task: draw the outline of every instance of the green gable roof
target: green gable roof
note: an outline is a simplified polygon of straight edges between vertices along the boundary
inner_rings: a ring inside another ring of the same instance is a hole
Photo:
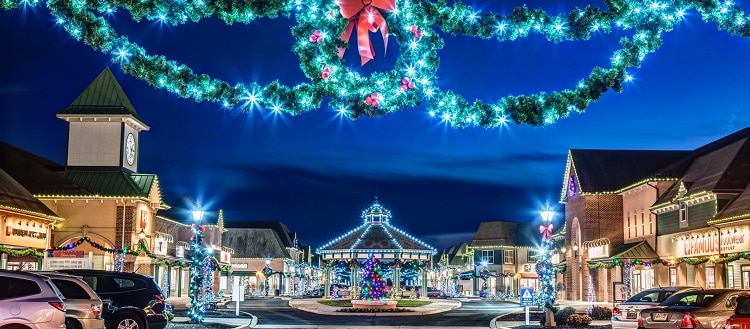
[[[156,175],[138,174],[130,174],[119,171],[79,171],[69,170],[62,173],[65,178],[90,192],[92,195],[104,197],[149,198],[150,190],[155,180]]]
[[[64,115],[115,115],[132,116],[143,124],[143,120],[140,118],[120,85],[109,68],[107,67],[96,78],[74,101],[71,105],[59,112],[57,116]]]

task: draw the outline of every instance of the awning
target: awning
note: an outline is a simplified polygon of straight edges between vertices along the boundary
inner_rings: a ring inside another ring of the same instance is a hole
[[[520,277],[523,278],[538,278],[538,274],[536,273],[528,272],[526,273],[520,273]]]
[[[586,260],[588,263],[603,262],[611,262],[615,259],[624,260],[636,260],[649,261],[660,258],[657,254],[645,240],[640,242],[632,243],[623,245],[612,250],[611,257]]]

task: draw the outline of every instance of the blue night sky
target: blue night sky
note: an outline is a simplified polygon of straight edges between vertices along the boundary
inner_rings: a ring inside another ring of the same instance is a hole
[[[158,174],[166,203],[188,192],[210,209],[224,209],[226,221],[279,220],[298,233],[302,243],[318,246],[360,224],[360,214],[376,197],[393,212],[393,224],[441,248],[462,240],[469,241],[482,220],[539,221],[539,210],[548,199],[562,219],[563,205],[557,204],[569,148],[638,149],[693,149],[749,125],[750,40],[720,32],[714,24],[702,22],[696,11],[689,11],[683,22],[663,36],[664,44],[656,53],[648,55],[640,69],[628,71],[635,77],[620,94],[610,91],[586,110],[544,128],[511,124],[500,129],[454,128],[428,116],[424,108],[409,109],[382,117],[349,120],[328,107],[296,116],[274,114],[267,110],[240,111],[223,109],[219,104],[182,99],[123,73],[109,56],[74,40],[56,24],[43,5],[23,10],[0,11],[0,140],[64,164],[67,125],[54,115],[70,104],[105,67],[110,66],[136,109],[151,130],[141,133],[139,172]],[[470,100],[480,98],[492,103],[500,97],[572,88],[596,66],[607,66],[620,36],[631,36],[632,30],[594,35],[591,40],[555,44],[536,34],[510,43],[444,34],[445,46],[440,52],[439,87],[453,90]],[[229,26],[215,18],[175,27],[147,21],[134,23],[126,11],[117,11],[109,20],[116,29],[152,53],[163,55],[231,83],[253,81],[264,84],[276,79],[287,85],[307,81],[292,50],[291,26],[296,24],[293,18],[264,19]],[[552,15],[586,5],[603,6],[601,1],[525,1],[529,8],[542,8]],[[393,37],[385,57],[381,44],[375,46],[376,59],[367,64],[362,71],[390,70],[399,54]],[[508,15],[523,1],[472,1],[474,8]],[[351,44],[346,56],[349,67],[360,66]]]

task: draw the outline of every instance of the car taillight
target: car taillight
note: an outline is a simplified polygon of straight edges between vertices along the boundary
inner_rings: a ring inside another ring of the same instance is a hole
[[[65,312],[66,311],[65,306],[66,305],[62,302],[49,302],[50,305],[59,310],[63,312]]]
[[[621,311],[618,307],[614,307],[612,310],[613,317],[614,316],[621,316]]]
[[[165,299],[163,295],[159,294],[155,294],[154,296],[158,301],[162,301],[162,303]]]
[[[728,319],[727,319],[725,324],[724,329],[733,329],[733,327],[739,327],[739,325],[733,325],[731,317]]]
[[[697,319],[689,312],[684,312],[683,317],[680,323],[680,328],[696,328],[699,323]]]
[[[644,325],[643,319],[641,313],[642,312],[638,312],[637,319],[638,327],[643,327]]]
[[[95,318],[99,318],[101,313],[102,308],[102,304],[91,304],[91,309],[93,314]]]

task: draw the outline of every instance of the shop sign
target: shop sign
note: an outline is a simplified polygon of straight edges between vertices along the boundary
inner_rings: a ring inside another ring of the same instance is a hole
[[[6,236],[12,236],[29,237],[37,239],[46,239],[47,235],[47,233],[46,232],[42,232],[32,231],[15,228],[13,228],[6,226]]]
[[[154,241],[154,254],[159,255],[165,255],[167,254],[168,244],[166,240],[162,237],[156,237]]]
[[[535,269],[533,264],[524,264],[523,267],[523,272],[535,272]]]
[[[692,256],[719,253],[719,244],[720,240],[718,235],[697,235],[695,236],[691,236],[685,239],[680,240],[678,244],[678,253],[686,256]]]
[[[750,250],[750,225],[742,225],[716,229],[688,232],[658,237],[657,250],[658,254],[663,256],[686,257],[703,256],[724,253],[744,252]]]
[[[748,226],[740,226],[727,229],[722,229],[720,243],[721,241],[721,252],[742,252],[750,250],[750,243],[748,243]]]
[[[52,252],[52,257],[59,258],[83,258],[84,254],[82,250],[55,250],[53,251]]]
[[[248,268],[248,264],[246,263],[233,263],[232,265],[231,263],[231,268],[234,269],[246,269]]]
[[[589,247],[588,250],[588,257],[592,259],[599,258],[604,258],[609,257],[609,245],[602,245],[600,246]]]
[[[70,258],[65,257],[61,258],[46,258],[46,269],[49,270],[72,269],[92,269],[90,258]]]

